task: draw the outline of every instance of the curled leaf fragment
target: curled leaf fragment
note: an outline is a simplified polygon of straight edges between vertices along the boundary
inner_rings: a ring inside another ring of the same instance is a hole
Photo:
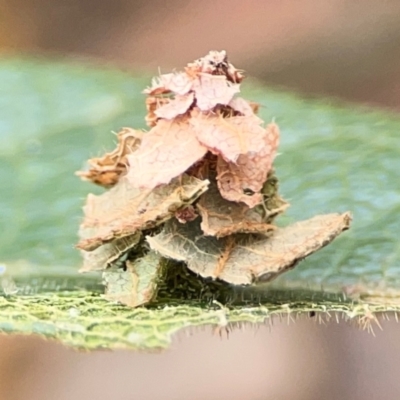
[[[106,154],[102,157],[89,159],[88,162],[91,168],[87,171],[79,171],[75,174],[83,179],[105,187],[111,187],[117,183],[121,175],[125,174],[127,169],[127,155],[133,153],[139,146],[142,140],[143,132],[129,128],[123,128],[117,135],[118,141],[117,148],[111,152]]]
[[[333,240],[343,231],[349,228],[351,217],[349,213],[335,214],[320,215],[284,228],[277,228],[271,237],[256,235],[233,235],[218,239],[214,237],[202,235],[199,223],[195,221],[182,225],[172,220],[167,223],[162,232],[155,236],[146,238],[151,248],[166,257],[186,262],[189,269],[203,277],[217,278],[229,283],[239,285],[249,284],[259,281],[270,281],[285,271],[294,267],[299,261],[328,244]]]
[[[164,105],[169,104],[167,103],[171,100],[167,97],[161,97],[151,96],[146,98],[146,105],[147,113],[145,117],[145,120],[148,126],[152,127],[156,125],[157,121],[159,118],[155,113],[156,110]]]
[[[219,192],[215,180],[211,180],[211,185],[208,191],[202,195],[196,206],[202,218],[201,228],[205,235],[219,237],[227,236],[237,232],[246,233],[265,233],[273,231],[275,227],[263,219],[262,213],[255,209],[251,209],[246,205],[242,203],[231,202],[223,198]]]
[[[131,235],[120,238],[104,244],[91,251],[81,250],[81,252],[83,259],[83,265],[80,270],[80,272],[85,272],[97,270],[102,270],[106,268],[110,265],[126,252],[138,244],[141,237],[141,232],[139,231]]]
[[[244,116],[252,116],[257,113],[259,105],[256,103],[251,103],[240,97],[235,97],[230,101],[228,105],[234,110]]]
[[[178,95],[174,98],[154,111],[155,115],[159,118],[163,118],[169,120],[174,118],[187,112],[191,106],[194,100],[194,93],[190,93],[186,95]]]
[[[273,123],[268,125],[263,136],[257,151],[239,155],[236,162],[227,161],[219,155],[217,165],[218,179],[218,186],[222,196],[226,199],[232,201],[245,203],[250,207],[254,207],[262,202],[262,195],[260,192],[266,179],[268,173],[271,169],[273,161],[275,157],[279,141],[279,129],[277,125]]]
[[[172,73],[164,74],[158,77],[152,79],[152,86],[144,90],[143,93],[151,95],[155,95],[166,94],[171,92],[182,96],[188,93],[192,89],[193,81],[193,77],[184,72],[180,72],[176,73]]]
[[[127,177],[123,177],[112,189],[98,196],[89,193],[84,210],[85,216],[80,228],[80,240],[77,247],[83,250],[92,251],[98,247],[114,240],[132,235],[138,231],[154,228],[172,217],[178,209],[193,202],[207,190],[209,182],[184,175],[182,177],[174,179],[170,184],[157,187],[156,189],[140,189],[131,185]]]

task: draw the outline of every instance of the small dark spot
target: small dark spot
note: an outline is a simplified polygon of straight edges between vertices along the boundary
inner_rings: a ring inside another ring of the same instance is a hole
[[[311,318],[316,316],[316,312],[315,311],[311,311],[310,310],[309,315]]]
[[[242,192],[246,195],[250,195],[248,196],[254,195],[255,192],[253,190],[246,188],[242,190],[244,191]]]

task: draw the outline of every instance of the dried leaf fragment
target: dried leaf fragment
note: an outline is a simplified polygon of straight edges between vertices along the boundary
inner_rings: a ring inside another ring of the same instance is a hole
[[[269,171],[271,170],[272,164],[275,157],[279,141],[279,129],[277,125],[273,123],[268,125],[257,150],[258,151],[240,155],[235,162],[226,161],[222,156],[218,157],[217,168],[218,175],[217,177],[219,190],[225,199],[236,202],[242,202],[246,204],[250,207],[254,207],[262,202],[262,194],[260,193]]]
[[[140,189],[131,185],[127,177],[121,178],[118,184],[108,191],[98,196],[89,193],[84,210],[85,216],[80,228],[80,235],[81,239],[77,245],[81,250],[91,251],[104,244],[133,234],[138,231],[153,228],[161,224],[173,216],[178,209],[193,202],[203,193],[207,190],[209,182],[184,175],[182,177],[174,179],[170,184],[157,187],[153,190],[147,189]]]
[[[105,187],[111,187],[117,183],[121,175],[125,174],[127,169],[127,155],[133,153],[139,146],[142,140],[143,132],[129,128],[123,128],[117,135],[118,141],[117,148],[111,152],[99,158],[94,158],[87,160],[91,168],[87,171],[79,171],[75,174],[83,179]]]
[[[226,77],[222,75],[213,75],[205,73],[200,73],[193,86],[193,89],[195,93],[196,103],[197,107],[202,111],[208,111],[213,109],[217,104],[228,105],[235,94],[240,92],[239,84],[233,83],[226,79]]]
[[[222,237],[230,235],[234,233],[266,233],[275,230],[274,226],[264,220],[262,214],[255,209],[251,209],[246,205],[242,203],[231,202],[223,198],[220,194],[215,180],[211,180],[211,184],[209,190],[202,195],[196,206],[202,218],[201,228],[205,235],[211,236]]]
[[[198,140],[212,152],[220,155],[229,162],[237,163],[240,155],[254,154],[258,154],[264,146],[268,146],[264,151],[274,155],[273,149],[274,143],[269,143],[270,137],[269,133],[260,125],[262,120],[255,115],[249,116],[240,116],[225,118],[221,115],[216,116],[206,115],[199,113],[195,116],[192,112],[192,116],[190,123],[195,130]],[[273,141],[277,140],[274,136]]]
[[[152,82],[152,86],[144,90],[143,93],[151,95],[155,95],[166,94],[171,92],[182,96],[188,93],[192,89],[193,81],[193,77],[184,72],[179,72],[177,73],[173,73],[163,74],[159,77],[153,78]]]
[[[259,105],[256,103],[251,103],[240,97],[236,97],[231,100],[228,105],[233,109],[238,112],[244,116],[252,116],[257,113]]]
[[[138,244],[141,237],[141,232],[137,232],[132,235],[117,239],[98,247],[92,251],[80,250],[83,258],[83,265],[79,271],[80,272],[85,272],[97,270],[102,270],[106,268],[126,252]]]
[[[185,172],[190,166],[199,160],[206,154],[207,150],[203,145],[199,143],[192,128],[187,121],[179,121],[177,120],[169,121],[161,119],[149,132],[144,135],[141,145],[137,151],[127,157],[130,167],[127,176],[131,184],[136,187],[140,187],[152,189],[159,185],[168,183],[174,178]]]
[[[159,118],[155,113],[156,110],[164,105],[169,104],[167,103],[171,100],[167,97],[163,97],[149,96],[151,97],[147,97],[145,102],[146,104],[147,113],[145,117],[145,120],[148,126],[152,127],[156,125],[157,121]]]
[[[229,283],[238,285],[249,284],[259,281],[270,281],[285,271],[294,267],[298,262],[331,242],[343,231],[349,228],[351,217],[349,213],[335,214],[319,215],[308,220],[299,222],[287,227],[276,229],[271,238],[257,235],[232,235],[220,239],[210,236],[202,236],[199,224],[195,221],[182,225],[172,220],[168,222],[162,232],[155,236],[146,238],[151,248],[166,257],[186,262],[189,269],[203,277],[218,278]]]
[[[155,115],[159,118],[163,118],[169,120],[174,118],[187,112],[193,103],[194,99],[194,93],[190,93],[186,95],[178,95],[174,98],[154,111]]]
[[[135,307],[146,304],[155,299],[157,292],[157,285],[161,275],[162,263],[161,256],[151,251],[144,256],[133,261],[128,260],[126,263],[126,270],[115,268],[110,268],[103,272],[103,279],[106,286],[105,298],[111,301],[115,301],[131,307]]]

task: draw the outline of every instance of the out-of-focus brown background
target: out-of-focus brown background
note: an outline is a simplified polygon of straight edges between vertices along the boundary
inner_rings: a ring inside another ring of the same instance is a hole
[[[178,0],[173,1],[119,0],[110,1],[104,0],[0,0],[0,46],[8,51],[37,53],[50,52],[67,57],[92,57],[101,62],[107,61],[119,65],[145,67],[157,72],[157,66],[166,71],[171,67],[180,68],[188,62],[206,53],[211,49],[226,49],[234,63],[247,71],[249,75],[260,77],[270,83],[287,87],[306,93],[327,94],[358,101],[394,107],[400,107],[400,2],[393,0],[318,0],[278,1],[202,0],[198,1]]]
[[[96,62],[156,72],[158,67],[167,72],[172,66],[178,68],[213,49],[226,49],[234,65],[271,84],[285,87],[304,94],[328,95],[383,107],[400,108],[400,1],[354,0],[247,1],[239,0],[202,1],[78,0],[0,0],[0,45],[3,53],[26,53],[63,57],[74,60],[89,59]],[[209,331],[198,332],[189,337],[181,334],[170,351],[160,355],[125,352],[85,354],[73,352],[56,344],[44,342],[36,338],[0,337],[0,399],[10,400],[31,399],[97,399],[276,399],[398,399],[400,395],[399,369],[400,365],[399,325],[394,322],[385,322],[383,333],[375,326],[376,338],[344,323],[321,326],[308,319],[303,319],[295,323],[276,322],[271,332],[264,327],[234,332],[228,340],[221,340]]]

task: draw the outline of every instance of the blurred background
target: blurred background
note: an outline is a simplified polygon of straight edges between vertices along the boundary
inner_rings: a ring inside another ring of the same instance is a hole
[[[178,68],[214,49],[225,49],[235,65],[245,70],[247,75],[256,77],[271,85],[280,86],[307,96],[334,96],[345,100],[398,110],[400,106],[400,2],[376,0],[351,1],[347,0],[251,1],[227,0],[213,1],[67,0],[0,0],[0,46],[3,54],[27,54],[112,65],[125,69],[143,70],[154,74],[161,66],[163,73],[174,67]],[[213,336],[210,331],[196,332],[192,336],[180,335],[167,353],[147,355],[125,352],[85,354],[74,352],[54,343],[47,343],[32,337],[0,337],[0,399],[142,399],[304,399],[398,399],[400,392],[398,373],[400,365],[399,325],[393,321],[384,323],[383,333],[375,326],[376,338],[345,323],[320,325],[311,319],[303,319],[288,326],[287,321],[277,321],[271,332],[264,326],[256,330],[250,327],[233,333],[228,340]]]
[[[49,54],[71,58],[92,58],[98,62],[106,62],[129,68],[133,66],[155,72],[159,66],[166,71],[173,67],[180,68],[188,62],[205,54],[211,49],[225,49],[233,61],[250,75],[258,77],[271,84],[280,85],[308,94],[332,95],[355,101],[398,108],[400,104],[400,3],[395,0],[368,0],[358,1],[344,0],[254,1],[226,0],[176,1],[102,0],[11,0],[0,0],[0,45],[4,51]]]

